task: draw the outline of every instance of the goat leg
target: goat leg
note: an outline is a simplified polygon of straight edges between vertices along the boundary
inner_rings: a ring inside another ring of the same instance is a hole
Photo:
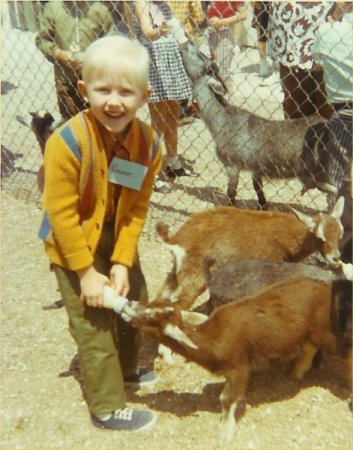
[[[263,191],[263,186],[262,179],[261,175],[257,173],[253,173],[252,182],[253,182],[253,186],[257,196],[258,200],[258,209],[263,210],[267,210],[268,208],[268,204]]]
[[[301,380],[306,372],[312,367],[312,365],[313,361],[318,349],[309,342],[306,342],[303,347],[303,353],[301,357],[296,361],[292,374],[295,379]]]
[[[236,167],[232,166],[226,166],[225,168],[228,179],[228,186],[227,191],[228,203],[233,206],[235,206],[235,200],[237,192],[237,189],[239,178],[240,169]]]
[[[248,379],[249,373],[248,363],[238,361],[237,367],[225,375],[226,379],[225,385],[220,397],[220,400],[222,408],[222,424],[220,434],[220,445],[223,446],[229,445],[236,431],[236,425],[235,414],[239,400],[242,398],[245,391]]]

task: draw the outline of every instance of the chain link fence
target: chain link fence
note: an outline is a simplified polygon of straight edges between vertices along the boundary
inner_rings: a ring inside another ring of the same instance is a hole
[[[56,99],[53,66],[36,47],[34,38],[38,27],[38,19],[46,2],[32,1],[26,2],[12,1],[2,3],[1,17],[2,23],[2,79],[1,83],[2,105],[2,136],[1,187],[13,196],[35,204],[39,208],[41,194],[38,188],[37,176],[42,164],[42,155],[36,138],[29,126],[32,111],[48,111],[56,118],[60,117]],[[226,194],[228,181],[224,168],[216,156],[214,140],[204,122],[199,117],[190,117],[188,123],[180,124],[178,131],[178,151],[185,167],[190,169],[192,175],[178,178],[172,182],[170,191],[166,193],[153,192],[150,211],[145,233],[150,237],[156,220],[167,217],[172,228],[179,226],[190,213],[212,206],[228,205],[228,199]],[[238,90],[231,101],[238,107],[267,119],[274,120],[283,119],[282,101],[283,95],[277,72],[268,84],[258,75],[259,63],[255,31],[251,26],[252,9],[248,3],[248,19],[242,26],[239,45],[232,63],[233,78]],[[264,191],[271,208],[285,208],[287,204],[306,207],[310,210],[324,210],[327,206],[326,195],[315,188],[302,195],[302,184],[296,177],[289,179],[264,179]],[[110,10],[117,27],[121,32],[132,35],[131,16],[134,12],[133,2],[103,2]],[[236,206],[256,209],[257,199],[253,186],[250,172],[242,169],[236,199]],[[206,26],[199,29],[199,47],[204,53],[209,54]],[[150,122],[148,108],[144,107],[139,113],[139,117]],[[265,140],[267,130],[264,126],[263,135]],[[293,137],[287,136],[288,142]]]

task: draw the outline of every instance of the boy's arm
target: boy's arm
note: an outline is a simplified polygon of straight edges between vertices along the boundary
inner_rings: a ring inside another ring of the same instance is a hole
[[[159,27],[153,28],[151,20],[149,14],[149,8],[147,0],[138,0],[135,5],[136,15],[142,30],[145,36],[149,39],[153,41],[158,39],[162,36],[169,34],[169,28],[166,22],[162,23]]]
[[[58,132],[54,132],[47,141],[44,157],[45,176],[44,199],[44,206],[47,212],[52,231],[54,241],[69,269],[75,271],[86,268],[93,264],[93,256],[90,250],[80,222],[80,218],[78,210],[79,198],[79,191],[80,163],[74,154],[67,146]]]
[[[247,11],[245,7],[246,6],[239,6],[237,11],[233,16],[226,18],[218,18],[214,17],[209,19],[209,21],[210,25],[216,28],[219,28],[225,26],[230,26],[243,21],[246,20],[247,16]]]

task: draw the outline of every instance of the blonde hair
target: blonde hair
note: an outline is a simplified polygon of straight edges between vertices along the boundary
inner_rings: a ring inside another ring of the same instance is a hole
[[[130,39],[124,36],[116,35],[101,37],[89,45],[83,55],[82,78],[85,83],[89,82],[94,76],[98,72],[104,71],[107,66],[113,62],[119,66],[119,70],[133,82],[142,89],[147,89],[149,84],[149,55],[147,50],[136,40]]]

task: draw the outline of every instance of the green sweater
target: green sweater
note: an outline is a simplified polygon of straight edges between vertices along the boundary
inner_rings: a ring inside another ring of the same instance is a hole
[[[72,70],[65,65],[55,60],[54,55],[54,50],[58,48],[62,50],[80,52],[84,52],[88,45],[98,38],[111,34],[118,34],[118,33],[111,14],[106,6],[99,2],[94,2],[52,1],[46,5],[43,13],[40,18],[40,27],[35,39],[36,46],[45,56],[50,62],[54,63],[54,73],[57,80],[64,84],[73,83],[75,85],[80,76],[77,72]]]

